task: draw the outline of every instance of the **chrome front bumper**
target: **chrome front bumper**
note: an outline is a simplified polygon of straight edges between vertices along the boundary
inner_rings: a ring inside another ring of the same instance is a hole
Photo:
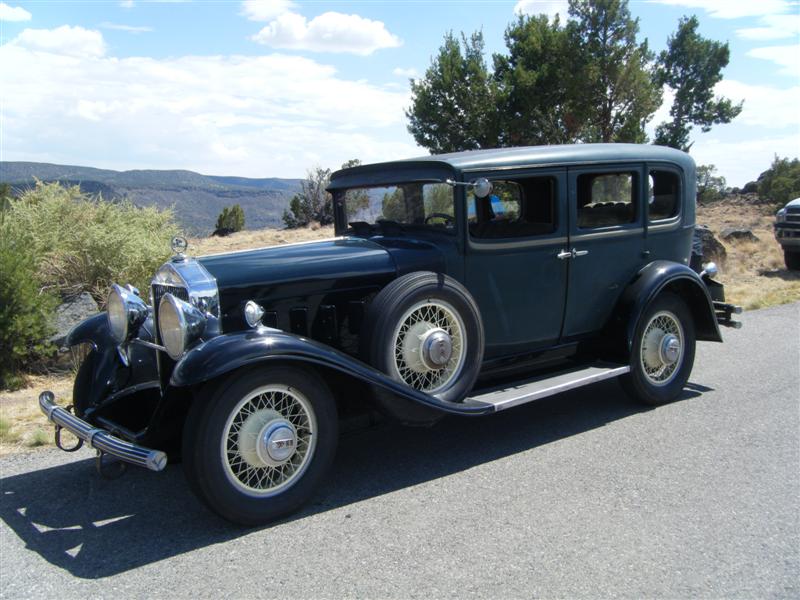
[[[115,457],[125,462],[146,468],[153,471],[161,471],[167,466],[167,455],[162,451],[154,450],[136,445],[116,437],[104,430],[95,427],[55,404],[53,392],[48,391],[40,393],[39,402],[41,410],[56,427],[65,429],[98,451]]]

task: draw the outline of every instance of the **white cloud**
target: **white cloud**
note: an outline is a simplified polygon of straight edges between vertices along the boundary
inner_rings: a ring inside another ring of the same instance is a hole
[[[733,122],[737,124],[753,126],[762,129],[775,129],[784,133],[787,128],[800,128],[800,84],[784,89],[771,86],[752,85],[735,80],[723,80],[714,87],[715,94],[729,98],[737,102],[744,99],[742,112]]]
[[[291,11],[297,5],[289,0],[243,0],[241,7],[241,14],[250,20],[259,21],[269,21],[283,14]]]
[[[280,15],[251,38],[258,43],[281,49],[306,50],[321,52],[350,53],[365,56],[379,49],[397,47],[401,45],[402,41],[386,29],[383,22],[371,20],[354,14],[349,15],[335,12],[326,12],[309,21],[301,15],[288,12]]]
[[[134,1],[132,0],[122,0],[118,3],[121,8],[129,9],[134,7]]]
[[[760,16],[790,12],[793,8],[793,3],[785,0],[657,0],[650,0],[654,3],[691,8],[702,9],[712,17],[726,19]]]
[[[781,67],[778,72],[782,74],[797,78],[800,77],[800,45],[786,45],[784,46],[775,46],[755,48],[747,52],[747,55],[756,58],[767,60],[773,62]]]
[[[793,37],[796,39],[800,36],[800,14],[767,15],[759,19],[762,26],[758,27],[737,29],[736,34],[740,37],[745,39],[760,40],[770,40],[783,39]]]
[[[568,17],[568,2],[565,0],[519,0],[514,7],[514,14],[520,14],[531,15],[546,14],[549,18],[553,18],[558,13],[561,21],[565,21]]]
[[[755,138],[733,138],[729,136],[712,136],[713,132],[706,134],[693,145],[691,153],[697,164],[712,164],[716,166],[719,173],[726,178],[728,185],[741,187],[748,182],[756,180],[759,174],[768,169],[775,155],[793,158],[800,157],[799,130],[792,133],[781,135],[768,135]]]
[[[398,67],[393,70],[393,74],[400,77],[413,78],[417,77],[418,73],[416,69],[412,67],[413,68],[404,68]]]
[[[30,12],[21,7],[13,7],[3,2],[0,2],[0,21],[9,21],[14,22],[31,20],[32,16]]]
[[[118,30],[136,34],[147,32],[152,32],[154,28],[146,26],[133,26],[122,24],[117,24],[108,22],[104,22],[99,25],[101,28],[113,30]]]
[[[142,57],[121,58],[101,55],[102,34],[93,32],[99,42],[93,51],[59,53],[51,43],[47,50],[18,38],[0,47],[0,79],[4,87],[4,110],[0,116],[5,159],[92,165],[109,168],[186,168],[211,174],[234,174],[248,176],[302,176],[313,163],[335,168],[353,156],[371,162],[423,154],[405,130],[404,108],[409,102],[408,89],[394,90],[338,76],[335,68],[304,57],[275,54],[256,56],[191,56],[159,59]]]
[[[47,52],[61,55],[81,57],[102,57],[105,53],[105,44],[102,35],[99,31],[85,29],[79,26],[72,27],[65,25],[54,29],[25,29],[14,39],[5,46],[17,46],[36,51]]]
[[[742,112],[729,124],[714,125],[711,132],[702,133],[698,126],[693,129],[691,138],[694,142],[690,152],[698,164],[714,164],[731,186],[740,186],[755,178],[769,166],[774,155],[795,157],[800,156],[800,91],[800,85],[785,89],[769,86],[752,85],[736,80],[723,80],[714,87],[715,96],[724,96],[735,102],[744,101]],[[669,109],[674,98],[673,91],[665,87],[663,103],[646,128],[652,138],[656,125],[669,120]]]

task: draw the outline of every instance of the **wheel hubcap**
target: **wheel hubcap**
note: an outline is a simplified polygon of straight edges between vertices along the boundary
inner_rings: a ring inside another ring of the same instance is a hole
[[[666,385],[674,378],[678,371],[683,357],[683,329],[678,319],[672,312],[662,311],[653,316],[647,325],[643,334],[640,354],[640,358],[643,372],[651,384],[658,386]]]
[[[294,429],[288,421],[284,419],[276,419],[266,424],[262,429],[257,439],[256,448],[256,452],[260,460],[265,464],[273,466],[277,466],[286,461],[296,452],[296,435]]]
[[[681,346],[679,338],[672,334],[665,334],[662,339],[659,350],[660,358],[663,363],[669,365],[674,364],[680,356]]]
[[[445,330],[438,328],[427,331],[422,338],[420,346],[420,353],[423,364],[430,370],[435,370],[443,368],[451,358],[453,350],[452,347],[452,339]]]

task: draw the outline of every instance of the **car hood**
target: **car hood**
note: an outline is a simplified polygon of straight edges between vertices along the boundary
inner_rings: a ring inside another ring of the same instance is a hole
[[[785,205],[785,208],[800,208],[800,198],[796,198]]]
[[[325,240],[307,242],[199,257],[199,261],[216,279],[219,290],[245,289],[266,284],[273,286],[279,283],[318,281],[362,274],[395,273],[396,268],[388,252],[382,247],[367,240],[352,238],[336,238]]]

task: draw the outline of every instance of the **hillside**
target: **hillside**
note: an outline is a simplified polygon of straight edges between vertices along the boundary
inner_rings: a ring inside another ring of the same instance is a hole
[[[79,185],[84,192],[101,195],[105,200],[114,201],[127,198],[139,206],[155,205],[161,208],[172,207],[179,221],[188,234],[204,235],[213,230],[216,219],[224,206],[239,203],[245,211],[247,229],[282,226],[282,214],[293,194],[299,190],[301,179],[266,178],[260,179],[239,177],[209,176],[185,170],[145,170],[117,171],[77,166],[42,163],[2,161],[0,165],[0,182],[9,183],[16,189],[33,185],[36,179],[47,182],[56,181],[70,185]]]

